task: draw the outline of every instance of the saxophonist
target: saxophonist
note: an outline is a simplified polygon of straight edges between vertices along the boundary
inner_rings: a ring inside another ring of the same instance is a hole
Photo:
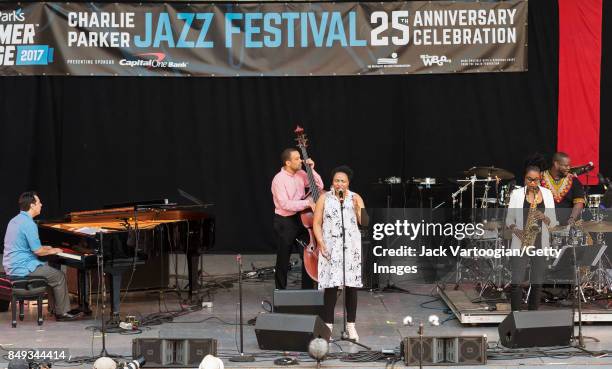
[[[530,246],[538,248],[550,248],[550,235],[548,229],[557,225],[554,199],[550,190],[540,186],[541,172],[539,167],[531,165],[525,169],[524,186],[516,189],[511,193],[506,220],[507,227],[512,230],[512,249],[518,249]],[[523,294],[523,283],[527,281],[531,284],[528,301],[528,310],[537,310],[539,306],[545,268],[545,257],[541,256],[515,256],[511,257],[512,280],[511,285],[511,307],[513,311],[520,310]],[[527,280],[526,275],[529,269],[529,277]]]

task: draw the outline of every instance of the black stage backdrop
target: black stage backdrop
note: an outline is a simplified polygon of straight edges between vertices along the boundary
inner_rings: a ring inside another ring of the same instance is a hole
[[[366,204],[380,205],[370,183],[387,176],[418,177],[449,177],[474,165],[495,165],[520,173],[527,153],[538,151],[549,155],[556,147],[558,27],[556,1],[529,0],[529,71],[525,73],[356,77],[264,78],[135,78],[42,77],[0,78],[0,156],[0,219],[2,238],[6,222],[17,212],[17,197],[24,189],[38,189],[44,204],[42,218],[50,218],[70,211],[98,208],[107,203],[167,197],[178,201],[177,187],[216,205],[212,208],[217,218],[217,243],[213,251],[270,252],[274,250],[271,225],[273,209],[270,190],[271,180],[280,167],[279,153],[293,142],[293,129],[298,122],[304,126],[312,144],[310,152],[327,185],[331,182],[328,174],[335,165],[347,163],[357,172],[351,188],[365,195]],[[610,108],[604,103],[602,107],[602,172],[612,173],[612,164],[605,137],[610,137]],[[603,66],[609,65],[612,31],[605,25]],[[609,95],[610,71],[603,71],[602,102]],[[606,1],[604,19],[609,18],[611,7]]]

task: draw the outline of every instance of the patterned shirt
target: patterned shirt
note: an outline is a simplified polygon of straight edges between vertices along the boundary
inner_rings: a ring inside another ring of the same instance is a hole
[[[572,208],[577,203],[584,203],[585,201],[584,197],[585,195],[583,186],[578,179],[573,177],[571,174],[565,177],[563,177],[557,180],[550,174],[550,171],[546,170],[543,175],[541,183],[543,187],[547,188],[552,192],[555,202],[556,208]]]
[[[549,189],[552,192],[555,203],[555,210],[557,218],[562,225],[566,225],[571,215],[570,209],[577,203],[585,203],[585,194],[584,189],[580,181],[571,174],[556,180],[547,169],[543,174],[541,182],[542,187]]]

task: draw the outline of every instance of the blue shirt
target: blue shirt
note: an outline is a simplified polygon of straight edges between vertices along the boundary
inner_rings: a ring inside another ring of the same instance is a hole
[[[7,275],[16,276],[25,276],[31,273],[39,266],[45,264],[36,258],[38,257],[33,253],[41,247],[37,226],[28,212],[21,211],[18,215],[11,219],[7,227],[4,240],[4,252],[3,265]]]

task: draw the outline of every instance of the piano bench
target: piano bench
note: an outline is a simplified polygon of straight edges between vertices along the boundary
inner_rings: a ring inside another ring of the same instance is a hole
[[[42,303],[47,291],[47,282],[45,278],[41,277],[20,277],[0,275],[0,311],[4,311],[8,310],[8,303],[10,302],[12,314],[12,326],[14,329],[17,325],[17,305],[19,305],[19,318],[22,322],[24,318],[24,301],[28,301],[37,300],[38,317],[37,318],[39,326],[43,324],[43,312]]]

